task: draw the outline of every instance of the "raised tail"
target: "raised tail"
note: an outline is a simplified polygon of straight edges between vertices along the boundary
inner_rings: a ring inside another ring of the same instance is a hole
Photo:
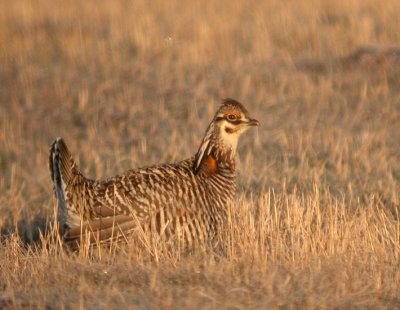
[[[67,195],[68,186],[72,184],[75,177],[80,174],[76,164],[63,139],[59,137],[51,145],[49,157],[49,167],[54,187],[54,191],[58,201],[58,221],[61,225],[61,229],[64,230],[67,222],[69,208],[70,208]]]
[[[73,170],[77,170],[77,166],[70,153],[65,143],[62,138],[58,137],[52,144],[50,149],[49,164],[49,169],[50,167],[52,181],[54,182],[55,187],[61,187],[65,184],[69,184],[72,179],[74,174]]]
[[[136,223],[132,221],[132,217],[122,213],[113,205],[103,205],[97,201],[98,205],[94,207],[96,199],[94,187],[95,181],[87,178],[80,172],[77,165],[62,138],[58,138],[51,144],[49,159],[49,167],[54,187],[54,191],[58,202],[57,219],[64,242],[72,246],[72,248],[82,240],[88,240],[92,243],[107,241],[117,239],[125,235],[125,232],[130,230],[136,227]]]

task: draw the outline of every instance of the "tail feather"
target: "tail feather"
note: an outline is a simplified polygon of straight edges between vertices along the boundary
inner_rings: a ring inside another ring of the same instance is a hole
[[[64,242],[69,245],[79,244],[83,240],[89,239],[90,243],[95,243],[99,242],[104,243],[122,238],[130,233],[136,224],[129,215],[118,214],[116,207],[111,205],[94,204],[94,181],[83,176],[62,138],[58,138],[51,144],[49,159],[49,167],[58,204],[57,213],[57,219]]]
[[[50,150],[49,165],[50,170],[52,179],[55,184],[61,186],[63,183],[68,184],[72,179],[74,174],[74,170],[77,170],[77,166],[70,153],[65,143],[62,138],[57,138],[53,143]]]
[[[52,144],[50,150],[49,161],[49,165],[51,176],[54,186],[54,191],[58,201],[58,220],[63,226],[65,225],[68,213],[68,203],[66,195],[66,188],[68,184],[70,184],[76,174],[79,173],[75,162],[65,143],[62,138],[57,138]]]

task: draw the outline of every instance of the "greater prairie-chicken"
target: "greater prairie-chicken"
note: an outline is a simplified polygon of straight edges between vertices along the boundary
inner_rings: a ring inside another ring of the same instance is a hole
[[[50,148],[49,165],[58,203],[58,220],[61,225],[64,243],[77,244],[85,238],[92,243],[104,243],[125,237],[133,232],[139,227],[142,231],[169,239],[175,236],[189,246],[199,242],[203,242],[212,237],[224,221],[228,205],[233,199],[235,192],[235,155],[239,136],[251,126],[256,126],[260,123],[251,117],[242,104],[232,99],[225,99],[208,127],[198,150],[193,157],[179,162],[129,170],[118,176],[105,180],[92,180],[82,175],[63,140],[57,137]]]

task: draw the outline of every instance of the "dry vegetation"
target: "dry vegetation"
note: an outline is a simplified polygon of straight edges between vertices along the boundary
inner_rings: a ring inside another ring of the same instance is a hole
[[[400,4],[399,0],[287,1],[134,1],[9,1],[0,1],[0,223],[3,241],[0,245],[0,308],[162,308],[400,308],[400,226],[399,222],[400,138],[400,52],[394,44],[400,41]],[[47,165],[48,146],[56,136],[64,137],[85,172],[96,177],[111,176],[128,168],[185,158],[193,154],[219,101],[223,96],[240,99],[262,124],[257,133],[251,131],[241,140],[237,203],[232,206],[230,221],[218,248],[191,254],[129,247],[88,255],[84,252],[70,255],[48,236],[43,238],[44,246],[37,246],[38,230],[53,213],[54,200]]]

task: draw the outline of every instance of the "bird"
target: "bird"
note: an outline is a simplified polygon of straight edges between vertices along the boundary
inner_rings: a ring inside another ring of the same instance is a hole
[[[87,177],[82,173],[63,139],[59,137],[51,145],[49,157],[49,165],[53,187],[57,202],[57,221],[60,227],[63,243],[72,248],[77,247],[86,240],[90,245],[109,244],[114,241],[128,240],[127,236],[140,232],[164,238],[162,240],[180,240],[184,247],[191,247],[206,242],[214,237],[225,222],[229,205],[233,202],[236,191],[236,171],[235,158],[239,137],[250,127],[259,125],[258,121],[250,116],[245,107],[238,101],[229,98],[222,101],[207,129],[195,155],[187,159],[172,163],[161,164],[129,170],[119,175],[103,180],[96,180]]]

